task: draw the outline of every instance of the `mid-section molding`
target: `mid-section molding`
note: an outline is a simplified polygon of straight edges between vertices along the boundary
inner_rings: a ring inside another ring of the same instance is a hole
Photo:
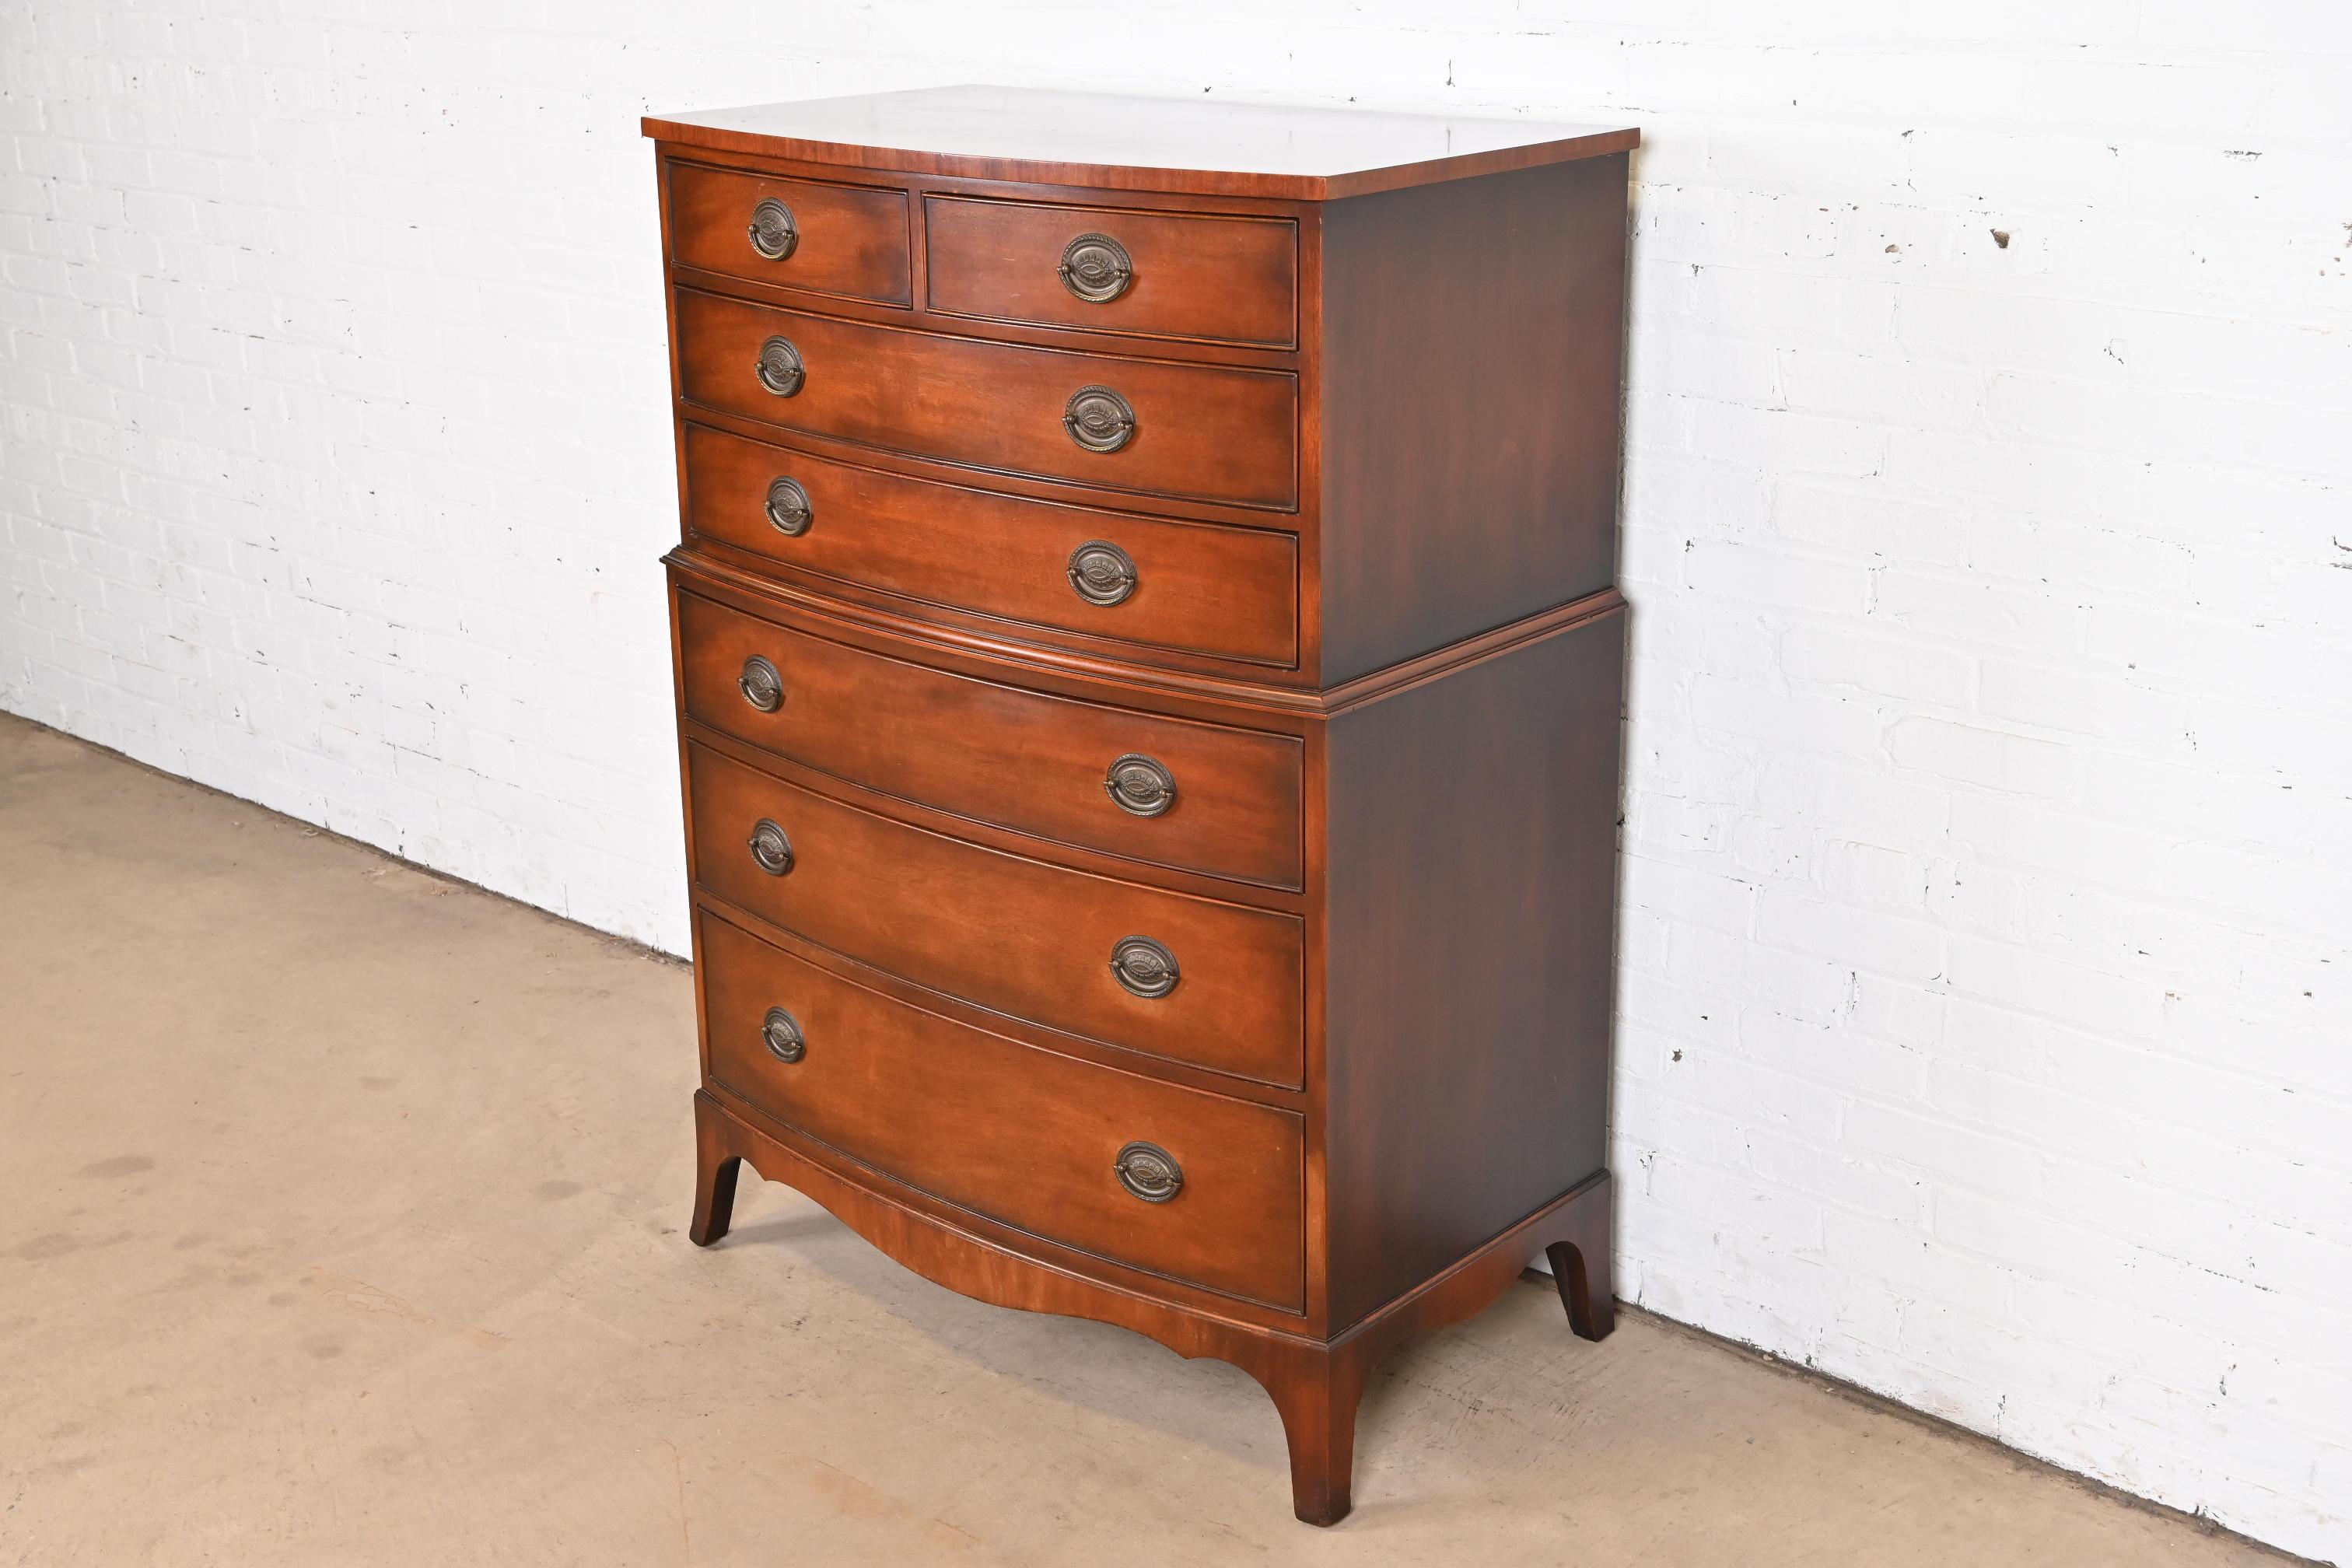
[[[1104,681],[1241,709],[1311,718],[1330,716],[1627,608],[1619,590],[1609,587],[1318,691],[1144,667],[1026,642],[1013,641],[849,603],[733,566],[700,551],[681,544],[662,558],[684,586],[748,609],[762,601],[897,645],[899,656],[920,662],[925,645],[1086,680]]]

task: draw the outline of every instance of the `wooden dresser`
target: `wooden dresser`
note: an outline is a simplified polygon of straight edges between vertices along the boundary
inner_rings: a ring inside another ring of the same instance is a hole
[[[1604,1168],[1625,614],[1614,581],[1630,131],[961,88],[646,119],[658,153],[683,529],[669,571],[701,1036],[696,1242],[725,1235],[740,1163],[801,1190],[908,1268],[992,1303],[1109,1321],[1253,1373],[1281,1412],[1299,1518],[1329,1524],[1349,1510],[1354,1413],[1371,1365],[1405,1334],[1475,1313],[1547,1250],[1577,1333],[1610,1331],[1611,1185]]]

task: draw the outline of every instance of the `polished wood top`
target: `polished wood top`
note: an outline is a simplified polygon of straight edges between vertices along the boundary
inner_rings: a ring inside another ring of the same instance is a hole
[[[806,162],[954,177],[1300,200],[1328,199],[1625,152],[1639,144],[1636,129],[1279,106],[1196,99],[1153,99],[985,86],[962,86],[645,117],[645,134],[669,142]]]

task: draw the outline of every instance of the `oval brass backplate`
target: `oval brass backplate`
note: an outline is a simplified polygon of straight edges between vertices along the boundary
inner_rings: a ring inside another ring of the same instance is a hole
[[[762,656],[754,655],[745,660],[739,679],[739,689],[749,705],[762,712],[772,713],[780,709],[785,698],[780,673],[773,663]]]
[[[1101,304],[1117,299],[1129,288],[1133,273],[1131,258],[1119,241],[1104,234],[1086,233],[1074,237],[1066,247],[1056,271],[1069,292],[1081,300]]]
[[[794,855],[788,838],[782,827],[772,820],[763,818],[756,826],[749,840],[749,847],[756,864],[766,874],[781,877],[789,872],[793,863]]]
[[[765,1016],[761,1030],[762,1037],[771,1054],[782,1062],[792,1064],[802,1060],[805,1051],[805,1038],[795,1018],[782,1007],[771,1007]]]
[[[1063,422],[1073,441],[1087,451],[1107,454],[1119,450],[1133,439],[1137,431],[1137,419],[1132,405],[1116,391],[1100,385],[1088,385],[1073,394],[1066,404]]]
[[[755,368],[756,377],[763,389],[778,397],[791,397],[801,390],[805,381],[805,364],[796,346],[784,337],[772,335],[763,342]]]
[[[758,202],[748,228],[748,237],[754,250],[762,258],[771,260],[782,260],[789,258],[796,247],[799,237],[795,220],[789,207],[780,200],[770,196]]]
[[[1147,1203],[1164,1204],[1175,1198],[1182,1188],[1184,1178],[1179,1163],[1166,1150],[1149,1142],[1139,1141],[1123,1145],[1115,1159],[1114,1169],[1119,1182],[1131,1194]]]
[[[1105,790],[1122,811],[1139,817],[1156,817],[1168,812],[1176,801],[1176,782],[1169,769],[1154,758],[1131,752],[1115,760],[1106,773]]]
[[[779,476],[772,480],[766,494],[765,513],[772,527],[784,535],[796,537],[806,532],[813,521],[813,504],[803,486],[789,476]]]
[[[1135,592],[1139,579],[1136,564],[1125,551],[1110,542],[1097,540],[1081,544],[1069,558],[1066,574],[1074,591],[1089,604],[1108,607],[1120,604]]]
[[[1148,937],[1128,936],[1115,944],[1109,965],[1117,982],[1129,993],[1143,999],[1158,999],[1171,994],[1181,976],[1177,959],[1166,946]]]

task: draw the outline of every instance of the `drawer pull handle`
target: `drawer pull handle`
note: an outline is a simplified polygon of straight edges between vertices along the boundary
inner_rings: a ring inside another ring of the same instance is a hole
[[[1139,998],[1157,999],[1168,995],[1181,978],[1177,960],[1168,948],[1148,937],[1131,936],[1121,939],[1114,947],[1110,963],[1111,972],[1120,986]]]
[[[753,708],[764,713],[773,713],[783,704],[784,693],[780,674],[775,666],[763,656],[753,655],[744,662],[739,680],[739,689],[745,700]]]
[[[755,369],[760,384],[769,393],[779,397],[791,397],[801,390],[805,379],[804,363],[797,348],[783,336],[771,336],[762,345]]]
[[[762,1037],[770,1053],[781,1061],[789,1064],[799,1062],[804,1055],[805,1044],[803,1034],[793,1016],[782,1007],[772,1007],[766,1012],[761,1029]]]
[[[766,516],[775,530],[788,536],[798,536],[806,532],[813,520],[813,505],[803,487],[793,478],[780,476],[772,480],[768,488],[765,503]]]
[[[756,864],[765,874],[781,877],[791,869],[794,859],[793,851],[784,832],[773,820],[764,818],[757,823],[749,841],[749,847]]]
[[[1082,448],[1097,453],[1115,452],[1129,443],[1137,432],[1137,420],[1132,406],[1114,390],[1099,385],[1088,385],[1076,390],[1068,400],[1062,421],[1073,440]]]
[[[1057,271],[1067,291],[1083,301],[1100,303],[1115,300],[1126,291],[1132,279],[1132,258],[1116,239],[1097,232],[1076,236],[1065,248]]]
[[[1175,1198],[1181,1190],[1184,1178],[1180,1165],[1167,1151],[1147,1142],[1128,1142],[1118,1152],[1113,1166],[1118,1181],[1132,1195],[1149,1204],[1164,1204]]]
[[[798,237],[796,224],[791,210],[781,201],[772,197],[763,199],[755,205],[748,231],[750,243],[760,256],[770,260],[782,260],[790,257],[796,247]]]
[[[1114,606],[1129,597],[1138,584],[1138,570],[1131,557],[1116,544],[1100,540],[1085,542],[1073,552],[1067,565],[1067,577],[1074,590],[1083,600],[1099,606]]]
[[[1176,798],[1176,784],[1166,766],[1150,757],[1132,753],[1121,756],[1111,763],[1106,776],[1106,791],[1120,809],[1139,817],[1155,817],[1170,811]]]

